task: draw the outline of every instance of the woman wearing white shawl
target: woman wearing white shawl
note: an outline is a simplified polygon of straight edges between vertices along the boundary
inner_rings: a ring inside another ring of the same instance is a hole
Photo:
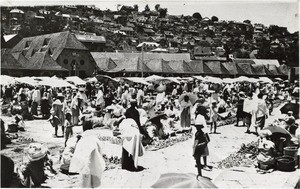
[[[130,171],[134,171],[138,170],[138,157],[142,156],[144,153],[144,149],[142,145],[142,136],[140,133],[138,126],[134,120],[130,118],[127,118],[122,121],[119,126],[120,131],[123,139],[122,152],[122,169],[125,169]]]
[[[82,179],[80,183],[81,183],[80,187],[85,188],[89,188],[98,187],[101,185],[101,181],[102,173],[104,172],[105,168],[105,162],[103,158],[102,153],[100,141],[96,136],[88,136],[84,137],[84,135],[79,141],[76,146],[76,148],[70,163],[69,172],[75,173],[79,173]]]

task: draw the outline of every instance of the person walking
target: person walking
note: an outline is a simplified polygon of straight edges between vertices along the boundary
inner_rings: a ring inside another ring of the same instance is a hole
[[[255,129],[257,136],[258,134],[257,132],[258,128],[263,129],[264,125],[265,127],[265,122],[268,117],[269,113],[269,110],[266,104],[265,100],[262,99],[264,94],[260,93],[256,96],[258,97],[256,110],[255,115]]]
[[[71,117],[72,117],[70,113],[66,113],[65,117],[66,117],[64,124],[65,130],[65,147],[67,144],[68,139],[72,137],[73,135],[73,130],[72,128],[73,126],[71,122]]]

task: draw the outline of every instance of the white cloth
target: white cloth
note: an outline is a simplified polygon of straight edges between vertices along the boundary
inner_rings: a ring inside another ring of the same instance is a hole
[[[253,99],[245,98],[243,106],[243,111],[247,113],[251,113],[252,115],[252,113],[256,108],[257,105]]]
[[[123,148],[133,157],[134,165],[137,169],[138,166],[138,157],[143,155],[144,153],[144,148],[142,144],[142,136],[139,131],[138,126],[134,120],[130,118],[126,119],[125,119],[120,123],[119,127],[123,141]]]
[[[38,102],[39,103],[41,99],[41,97],[40,90],[34,90],[32,94],[32,98],[33,102]]]
[[[98,187],[101,185],[101,181],[102,173],[104,172],[105,168],[105,162],[102,155],[101,148],[100,140],[95,136],[90,136],[88,137],[82,137],[82,139],[77,143],[75,151],[71,160],[69,171],[71,172],[80,173],[82,177],[83,181],[82,179],[81,187],[86,188]]]
[[[205,117],[200,114],[198,114],[195,120],[195,125],[203,125],[203,129],[201,130],[205,133],[208,133],[209,132],[209,128],[206,123]]]
[[[163,93],[158,93],[156,97],[156,106],[160,105],[163,101],[165,97],[165,92],[161,92]]]
[[[104,95],[102,91],[100,90],[99,89],[96,97],[96,106],[101,105],[104,103]]]

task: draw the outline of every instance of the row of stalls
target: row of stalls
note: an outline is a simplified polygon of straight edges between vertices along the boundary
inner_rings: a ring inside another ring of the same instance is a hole
[[[111,81],[113,84],[117,84],[123,82],[130,84],[137,84],[150,85],[153,83],[175,83],[179,84],[185,82],[190,82],[194,80],[199,80],[203,82],[216,83],[218,84],[225,83],[247,82],[258,83],[256,82],[269,83],[279,82],[284,81],[280,77],[269,79],[271,78],[265,77],[260,77],[256,78],[252,77],[242,76],[235,78],[222,78],[210,76],[204,76],[206,77],[201,76],[181,77],[165,77],[157,75],[153,75],[146,77],[111,77],[107,75],[98,75],[94,77],[90,77],[88,78],[82,79],[76,76],[72,76],[64,78],[60,78],[55,76],[51,77],[27,77],[29,76],[23,77],[13,77],[5,75],[0,76],[1,85],[6,86],[4,85],[25,84],[35,86],[45,86],[61,88],[62,87],[67,87],[76,88],[80,87],[85,86],[87,82],[91,83],[102,82],[106,83]]]

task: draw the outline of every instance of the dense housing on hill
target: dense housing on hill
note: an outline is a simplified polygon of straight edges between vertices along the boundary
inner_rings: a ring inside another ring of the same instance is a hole
[[[22,68],[22,74],[27,74],[26,70],[33,70],[42,75],[51,75],[60,69],[62,75],[79,75],[83,77],[98,72],[104,71],[94,55],[101,52],[135,53],[144,51],[140,54],[158,53],[169,54],[174,57],[173,54],[184,54],[189,56],[189,61],[181,59],[177,61],[191,62],[200,62],[206,59],[218,60],[222,63],[232,61],[236,64],[236,59],[274,59],[281,65],[299,67],[299,47],[298,32],[289,33],[287,28],[273,25],[268,27],[258,23],[253,24],[248,20],[241,22],[220,20],[214,16],[210,18],[206,17],[202,18],[199,13],[192,16],[177,15],[167,15],[167,9],[158,7],[154,11],[147,8],[142,11],[135,5],[118,7],[118,11],[102,10],[94,6],[73,6],[21,7],[1,7],[1,21],[2,25],[1,38],[1,54],[12,61],[8,61],[3,56],[1,61],[7,61],[3,64],[3,73],[18,74],[14,69],[13,62],[17,62],[16,68]],[[112,70],[120,72],[125,65],[118,64],[119,60],[111,58],[110,61],[101,61],[108,63],[114,61],[117,66]],[[173,70],[179,71],[179,67],[189,70],[183,62],[169,66]],[[174,61],[162,58],[157,64],[164,65],[164,61]],[[140,57],[129,61],[130,62],[142,61]],[[145,69],[151,69],[154,59]],[[254,66],[252,69],[263,72],[272,73],[267,71],[262,71]],[[143,68],[135,65],[135,69]],[[203,62],[209,65],[213,63]]]

